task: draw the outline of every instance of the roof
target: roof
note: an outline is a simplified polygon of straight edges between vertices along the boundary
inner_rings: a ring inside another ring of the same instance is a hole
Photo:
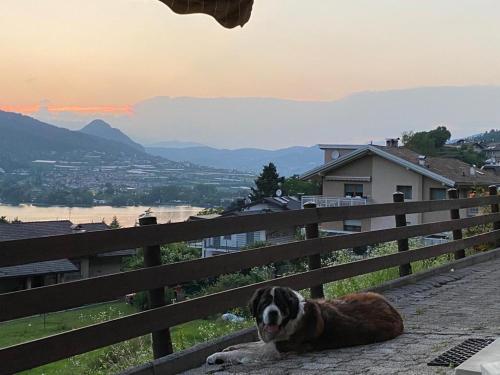
[[[221,216],[226,216],[235,215],[239,216],[264,212],[277,212],[290,210],[301,209],[301,204],[300,200],[296,197],[290,196],[283,196],[281,197],[265,197],[253,202],[247,204],[240,208],[237,208],[223,212]],[[259,210],[251,210],[251,208],[257,205],[262,205],[260,204],[268,205],[268,208]]]
[[[0,278],[18,277],[22,276],[47,274],[54,273],[62,273],[78,271],[78,268],[70,261],[66,259],[60,259],[51,261],[39,262],[22,265],[13,266],[0,268]]]
[[[227,28],[233,28],[237,26],[242,26],[249,21],[253,4],[253,0],[159,0],[169,6],[173,11],[179,14],[185,14],[202,13],[210,15],[216,19],[221,25]]]
[[[188,220],[189,221],[195,221],[199,220],[212,219],[217,218],[221,216],[221,214],[209,214],[207,215],[194,215],[189,217]]]
[[[42,221],[36,222],[10,223],[4,223],[0,224],[0,241],[13,240],[37,237],[60,235],[73,233],[74,232],[70,229],[73,224],[70,220],[62,220],[58,221]]]
[[[354,145],[336,144],[320,144],[317,146],[321,149],[342,149],[353,150],[365,146],[363,145]]]
[[[464,162],[454,158],[434,157],[426,157],[426,167],[418,164],[419,154],[404,147],[390,147],[382,146],[368,145],[359,148],[351,153],[304,173],[300,178],[303,179],[310,179],[316,176],[321,175],[370,154],[376,155],[393,162],[406,168],[450,187],[458,185],[473,185],[477,184],[482,185],[496,184],[500,183],[500,178],[489,171],[474,169],[475,175],[471,175],[471,166]]]
[[[68,220],[57,220],[55,221],[43,221],[15,223],[0,223],[0,241],[16,240],[41,237],[70,234],[82,231],[98,231],[111,229],[104,223],[92,223],[74,224]],[[77,270],[75,266],[67,259],[60,260],[32,263],[20,266],[0,268],[0,277],[13,277],[11,276],[2,276],[5,272],[12,273],[16,273],[17,276],[33,274],[69,272]],[[135,255],[136,249],[121,250],[98,254],[98,257],[128,256]]]

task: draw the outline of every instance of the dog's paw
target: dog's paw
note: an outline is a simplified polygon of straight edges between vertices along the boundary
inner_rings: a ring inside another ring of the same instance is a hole
[[[206,363],[209,365],[218,365],[223,364],[227,361],[226,360],[224,353],[220,352],[212,354],[208,357],[207,358]]]

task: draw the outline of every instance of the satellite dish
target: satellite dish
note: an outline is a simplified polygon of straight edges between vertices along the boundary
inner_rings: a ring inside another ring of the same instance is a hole
[[[276,190],[275,194],[277,197],[281,197],[283,193],[281,189],[277,189],[279,190]]]
[[[335,160],[339,158],[340,156],[340,152],[337,150],[333,150],[331,153],[332,160]]]

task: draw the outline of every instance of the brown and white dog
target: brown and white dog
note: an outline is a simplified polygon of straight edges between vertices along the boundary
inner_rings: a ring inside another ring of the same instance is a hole
[[[265,360],[279,359],[282,353],[293,352],[299,353],[309,351],[339,348],[385,341],[399,336],[404,330],[402,317],[391,304],[381,295],[369,292],[348,295],[334,300],[305,300],[298,292],[286,287],[267,287],[256,290],[250,302],[250,310],[256,321],[260,342],[243,344],[227,348],[223,352],[215,353],[207,358],[208,364],[259,362]]]

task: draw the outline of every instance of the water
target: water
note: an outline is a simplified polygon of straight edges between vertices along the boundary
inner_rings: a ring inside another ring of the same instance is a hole
[[[113,216],[117,217],[119,222],[122,227],[127,227],[134,226],[139,216],[151,207],[153,215],[157,217],[158,223],[176,222],[185,221],[189,216],[197,214],[203,208],[188,206],[159,206],[155,207],[143,206],[134,206],[116,207],[106,206],[84,207],[75,207],[53,206],[44,207],[22,204],[17,206],[5,205],[0,204],[0,216],[6,216],[9,221],[16,218],[24,222],[31,221],[64,220],[70,220],[74,223],[102,222],[103,218],[108,225],[112,220]]]

